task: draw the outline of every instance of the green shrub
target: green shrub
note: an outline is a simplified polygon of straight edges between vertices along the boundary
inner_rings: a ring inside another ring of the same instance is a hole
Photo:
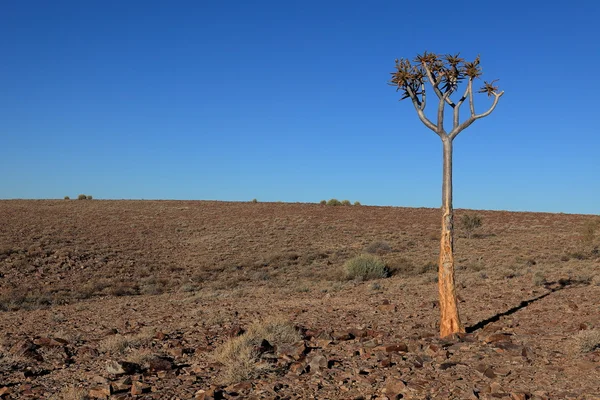
[[[69,196],[65,196],[64,199],[65,200],[70,200],[70,197]]]
[[[327,203],[327,201],[325,200],[321,200],[319,204],[322,205],[326,205]]]
[[[88,197],[84,194],[79,194],[78,196],[78,200],[86,200],[87,198]]]
[[[94,198],[90,195],[87,195],[86,198],[87,200],[91,200]]]
[[[370,254],[362,254],[348,260],[344,265],[346,272],[346,279],[353,279],[366,280],[384,278],[389,277],[389,270],[382,260],[378,257]]]
[[[466,214],[460,220],[462,228],[466,231],[468,238],[471,238],[475,229],[479,228],[482,224],[482,220],[478,215],[474,215]]]
[[[328,201],[327,200],[327,205],[332,206],[340,206],[342,203],[338,200],[334,198],[333,198]]]
[[[355,201],[354,204],[354,206],[361,206],[361,203],[359,201]]]
[[[344,200],[340,203],[345,206],[350,206],[351,204],[352,203],[348,200]]]

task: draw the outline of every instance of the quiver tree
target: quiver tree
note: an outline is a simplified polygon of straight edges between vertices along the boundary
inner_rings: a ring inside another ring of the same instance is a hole
[[[411,61],[407,59],[397,60],[390,84],[403,94],[401,100],[410,99],[422,123],[439,136],[443,145],[442,223],[440,249],[438,286],[441,317],[440,322],[440,333],[442,337],[459,332],[465,332],[461,323],[458,309],[454,275],[453,238],[452,175],[452,164],[453,142],[457,135],[472,124],[476,120],[487,116],[492,113],[504,91],[498,92],[498,87],[494,85],[495,81],[489,82],[484,81],[483,86],[477,91],[493,98],[493,102],[487,111],[480,114],[475,113],[473,81],[481,76],[480,59],[478,55],[473,62],[468,62],[456,55],[440,55],[425,52]],[[432,89],[437,98],[437,119],[435,123],[425,115],[426,99],[426,85]],[[447,132],[444,126],[444,117],[447,106],[452,110],[452,129]],[[468,98],[470,113],[461,123],[460,108]],[[460,98],[452,99],[461,84],[466,81],[466,87]]]

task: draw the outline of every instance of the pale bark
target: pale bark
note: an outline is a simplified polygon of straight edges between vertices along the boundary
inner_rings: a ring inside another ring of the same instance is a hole
[[[455,273],[453,251],[453,218],[452,195],[452,140],[446,136],[442,138],[443,146],[443,174],[442,197],[442,230],[441,235],[438,280],[439,299],[441,316],[440,323],[440,336],[443,337],[455,333],[465,331],[460,319],[458,308],[455,286]]]

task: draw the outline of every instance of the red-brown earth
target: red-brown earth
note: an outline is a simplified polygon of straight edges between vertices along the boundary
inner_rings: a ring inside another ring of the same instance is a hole
[[[600,399],[600,308],[600,272],[599,235],[592,230],[597,216],[540,213],[456,210],[455,252],[460,310],[468,334],[439,339],[436,275],[440,213],[437,209],[276,203],[239,203],[196,201],[13,200],[0,202],[0,399],[43,398],[68,399],[99,398],[124,399],[398,399]],[[253,363],[262,367],[247,379],[236,383],[223,373],[237,366],[220,363],[215,350],[256,322],[276,319],[290,321],[302,335],[294,346],[261,346]],[[345,280],[344,262],[364,251],[379,254],[393,276],[369,281]],[[458,222],[464,214],[479,214],[484,224],[469,239]]]

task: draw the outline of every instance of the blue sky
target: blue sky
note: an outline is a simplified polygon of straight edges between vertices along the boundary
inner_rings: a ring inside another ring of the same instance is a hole
[[[495,111],[460,134],[454,142],[454,207],[600,214],[600,134],[597,122],[600,2],[592,1],[551,2],[533,1],[471,2],[325,1],[20,1],[3,1],[0,5],[0,136],[2,145],[0,198],[60,198],[85,193],[100,199],[200,199],[316,202],[334,197],[375,205],[438,207],[441,203],[441,141],[420,123],[409,101],[398,102],[399,96],[387,83],[396,58],[413,56],[426,50],[441,53],[457,53],[471,60],[480,53],[485,80],[497,79],[505,93]],[[475,100],[478,113],[488,108],[490,100],[482,94]]]

